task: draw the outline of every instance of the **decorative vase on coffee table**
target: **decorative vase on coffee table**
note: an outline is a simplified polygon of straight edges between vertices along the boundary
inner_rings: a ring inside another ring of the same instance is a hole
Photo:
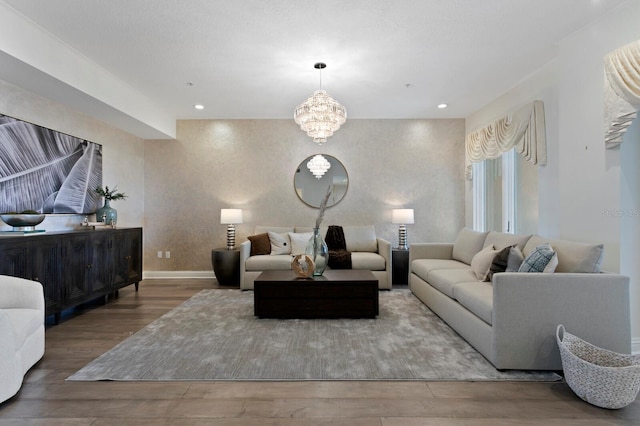
[[[111,225],[117,222],[117,210],[110,206],[110,200],[105,199],[104,206],[96,211],[96,219],[99,223],[104,221],[106,225]]]
[[[329,255],[327,245],[320,233],[319,228],[314,228],[313,235],[308,242],[305,253],[311,257],[315,265],[313,273],[313,276],[321,276],[327,267]]]

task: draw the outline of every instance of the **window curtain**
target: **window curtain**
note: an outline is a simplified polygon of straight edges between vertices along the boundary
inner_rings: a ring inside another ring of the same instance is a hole
[[[534,165],[546,165],[546,145],[544,111],[543,101],[534,101],[520,108],[513,113],[491,123],[485,127],[468,134],[465,139],[466,159],[466,176],[467,180],[472,180],[472,163],[497,158],[507,151],[515,147],[517,152]]]
[[[636,41],[620,48],[605,56],[604,63],[604,112],[605,144],[606,148],[616,147],[622,143],[624,134],[633,121],[637,117],[637,113],[640,109],[640,41]]]

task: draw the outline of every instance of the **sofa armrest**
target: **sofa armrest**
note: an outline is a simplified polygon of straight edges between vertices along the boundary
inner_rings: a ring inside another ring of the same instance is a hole
[[[251,249],[251,242],[252,241],[248,240],[243,242],[239,245],[240,255],[240,260],[241,268],[244,268],[244,262],[250,257]]]
[[[251,250],[251,242],[252,241],[248,240],[243,242],[239,245],[240,257],[240,285],[241,289],[245,289],[245,285],[246,261],[250,256]]]
[[[382,256],[385,260],[387,265],[391,265],[391,243],[388,241],[381,238],[377,238],[377,240],[378,254]]]
[[[597,346],[621,353],[630,353],[631,347],[629,287],[629,277],[617,274],[597,273],[498,273],[493,276],[493,309],[492,320],[494,353],[497,357],[494,363],[502,368],[509,368],[509,348],[529,348],[522,352],[543,364],[550,363],[560,366],[559,352],[555,340],[555,332],[558,324],[563,324],[569,332]]]
[[[391,243],[386,240],[381,238],[377,238],[378,254],[382,256],[385,260],[385,269],[387,272],[388,283],[392,283],[392,250]]]
[[[409,265],[413,260],[420,259],[445,259],[447,260],[452,259],[453,245],[452,243],[415,243],[410,245],[409,250]]]
[[[44,294],[42,285],[39,282],[6,275],[0,275],[0,309],[22,308],[27,309],[36,309],[44,313],[45,309],[44,302]]]

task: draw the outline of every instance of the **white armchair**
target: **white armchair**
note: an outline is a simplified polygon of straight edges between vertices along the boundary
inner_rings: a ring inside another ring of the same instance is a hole
[[[25,373],[44,355],[45,343],[45,311],[43,289],[41,284],[37,282],[0,274],[0,402],[7,400],[18,392],[22,384]]]

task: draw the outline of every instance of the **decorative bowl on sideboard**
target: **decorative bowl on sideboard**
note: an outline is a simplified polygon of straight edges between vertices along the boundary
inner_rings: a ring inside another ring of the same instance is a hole
[[[45,218],[45,214],[0,214],[0,219],[8,225],[13,227],[15,230],[26,231],[30,230],[34,230],[36,225],[40,224]]]

